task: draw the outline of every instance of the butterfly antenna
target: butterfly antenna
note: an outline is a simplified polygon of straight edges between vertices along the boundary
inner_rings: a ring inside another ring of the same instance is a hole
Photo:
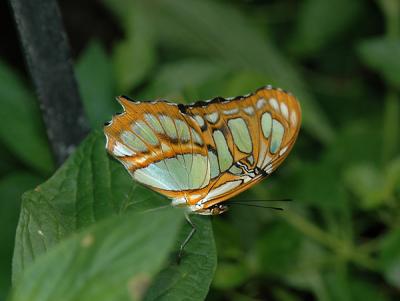
[[[239,205],[251,207],[255,207],[262,208],[271,209],[279,211],[283,211],[284,209],[280,207],[269,206],[265,206],[256,204],[243,203],[237,202],[230,202],[229,206],[230,205]]]
[[[249,199],[237,200],[240,202],[292,202],[293,200],[294,199],[290,199],[286,198],[288,199],[268,199],[270,200],[265,199],[253,200]]]

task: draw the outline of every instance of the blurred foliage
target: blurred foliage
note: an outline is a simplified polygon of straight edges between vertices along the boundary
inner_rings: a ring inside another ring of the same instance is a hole
[[[11,284],[11,269],[12,251],[14,247],[14,242],[15,230],[18,222],[18,218],[20,207],[20,202],[18,201],[22,193],[28,189],[30,189],[41,182],[43,178],[33,174],[23,171],[14,171],[16,172],[11,172],[7,175],[2,177],[0,181],[0,194],[3,200],[0,204],[0,226],[2,233],[0,237],[0,272],[0,299],[4,298]]]
[[[87,46],[87,47],[77,63],[76,70],[76,75],[79,83],[81,83],[80,90],[83,102],[91,125],[95,128],[99,128],[109,117],[110,112],[118,110],[118,106],[116,102],[111,102],[109,101],[115,97],[115,82],[112,69],[113,68],[111,62],[102,46],[98,42],[93,42]],[[96,102],[92,100],[96,98]]]
[[[91,39],[76,61],[76,74],[87,114],[94,131],[63,166],[56,171],[33,92],[21,76],[4,61],[0,61],[0,116],[4,122],[0,132],[0,194],[4,197],[1,206],[0,300],[40,300],[261,300],[295,301],[304,300],[362,300],[381,301],[398,300],[400,295],[400,44],[400,2],[396,0],[361,1],[289,0],[278,1],[168,0],[103,0],[102,4],[114,17],[116,24],[123,30],[123,37],[111,45]],[[167,99],[184,102],[245,94],[268,83],[291,91],[300,99],[304,117],[303,128],[293,151],[283,166],[270,178],[241,195],[237,199],[272,199],[293,198],[293,202],[270,204],[286,208],[282,213],[258,208],[234,206],[226,214],[210,219],[200,216],[192,218],[198,229],[179,266],[175,260],[176,252],[189,230],[180,211],[163,208],[169,202],[133,182],[120,164],[105,155],[103,135],[97,130],[116,111],[121,111],[113,97],[123,93],[137,99]],[[14,288],[9,294],[12,277]]]
[[[0,135],[1,143],[11,152],[24,164],[38,172],[47,175],[54,169],[54,164],[51,155],[46,137],[46,133],[42,124],[39,110],[35,103],[34,95],[21,81],[17,74],[2,62],[0,60],[0,94],[1,104],[0,117],[7,126],[0,127]]]

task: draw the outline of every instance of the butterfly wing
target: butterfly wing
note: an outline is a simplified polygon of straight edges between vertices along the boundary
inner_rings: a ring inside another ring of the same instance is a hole
[[[123,113],[114,117],[104,130],[107,138],[107,148],[110,153],[123,163],[134,179],[174,200],[188,206],[200,203],[203,209],[226,200],[247,189],[273,172],[287,156],[295,141],[300,128],[301,114],[299,103],[292,95],[281,90],[265,87],[250,95],[231,99],[216,98],[208,102],[198,102],[192,105],[179,105],[162,101],[148,102],[134,102],[125,97],[118,98],[124,109]]]
[[[207,187],[206,195],[201,201],[203,210],[228,199],[247,189],[272,173],[282,162],[287,156],[293,146],[299,132],[301,121],[301,111],[299,103],[293,95],[284,91],[270,87],[265,87],[247,96],[230,99],[217,98],[207,103],[197,103],[187,107],[187,113],[195,119],[200,121],[203,139],[207,145],[208,152],[213,154],[210,161],[211,177],[210,183]]]
[[[107,138],[106,149],[123,164],[135,180],[172,199],[185,199],[192,191],[205,187],[209,182],[209,164],[207,155],[206,146],[201,136],[201,131],[196,122],[181,112],[176,104],[162,101],[154,102],[138,102],[132,101],[126,97],[120,96],[118,100],[124,109],[123,113],[113,117],[110,123],[105,126],[104,131]]]

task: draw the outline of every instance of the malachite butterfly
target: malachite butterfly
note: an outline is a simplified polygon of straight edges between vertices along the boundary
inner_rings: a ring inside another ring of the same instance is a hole
[[[172,205],[186,208],[187,212],[205,215],[217,215],[227,210],[226,201],[257,183],[268,176],[280,165],[290,152],[298,135],[301,122],[301,111],[299,103],[293,95],[280,89],[267,86],[247,95],[230,98],[218,97],[208,101],[200,101],[189,105],[177,104],[162,100],[146,102],[134,101],[123,95],[117,98],[124,110],[105,125],[104,130],[107,139],[106,146],[109,153],[121,162],[136,181],[172,199]]]

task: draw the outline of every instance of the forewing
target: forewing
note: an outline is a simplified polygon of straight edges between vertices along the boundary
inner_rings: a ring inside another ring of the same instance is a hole
[[[202,201],[204,209],[228,199],[245,190],[269,175],[278,167],[287,156],[293,146],[299,132],[301,121],[301,114],[300,105],[293,95],[284,91],[270,87],[265,87],[252,94],[231,99],[216,98],[208,102],[199,102],[187,107],[186,112],[196,120],[198,120],[210,159],[210,153],[216,155],[210,160],[211,180],[206,188],[206,196]]]

